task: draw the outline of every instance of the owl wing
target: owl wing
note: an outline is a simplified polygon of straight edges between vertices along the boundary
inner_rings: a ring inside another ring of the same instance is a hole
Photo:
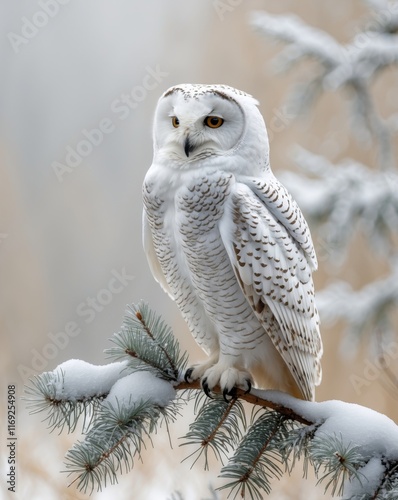
[[[149,223],[145,210],[144,208],[143,215],[142,227],[143,232],[142,236],[143,242],[144,251],[145,251],[150,269],[155,279],[161,286],[164,291],[169,295],[172,300],[174,300],[174,296],[173,296],[160,265],[160,263],[157,257],[154,245],[153,238]]]
[[[314,290],[311,271],[316,265],[315,254],[307,225],[299,209],[283,186],[274,177],[269,184],[252,179],[248,184],[236,183],[229,199],[229,216],[224,218],[220,228],[222,238],[241,288],[259,320],[267,331],[265,314],[269,308],[279,324],[281,333],[267,332],[276,348],[289,368],[304,397],[309,400],[313,399],[315,385],[319,384],[321,376],[320,359],[322,352],[322,345],[319,330],[319,317],[314,301]]]
[[[272,174],[266,180],[247,177],[243,181],[270,211],[273,215],[285,228],[304,253],[312,270],[316,270],[318,266],[315,252],[309,228],[307,223],[301,211],[296,202],[285,188]]]

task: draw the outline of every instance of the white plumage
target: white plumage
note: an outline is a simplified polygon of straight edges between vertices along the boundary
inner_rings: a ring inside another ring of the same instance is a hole
[[[184,85],[171,87],[159,100],[154,120],[154,160],[145,178],[143,189],[144,206],[143,227],[144,246],[153,275],[178,306],[196,340],[210,356],[207,361],[188,370],[186,378],[200,379],[206,393],[219,384],[226,395],[232,395],[236,386],[249,391],[252,382],[262,388],[276,388],[309,400],[314,399],[314,387],[320,383],[322,346],[319,330],[319,319],[314,300],[312,272],[318,266],[308,226],[298,206],[271,171],[269,163],[269,146],[265,125],[255,100],[245,93],[224,85]]]

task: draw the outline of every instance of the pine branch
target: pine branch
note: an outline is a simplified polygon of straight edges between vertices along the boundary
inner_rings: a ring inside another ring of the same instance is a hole
[[[286,418],[275,412],[264,412],[260,417],[255,420],[235,451],[234,455],[226,466],[221,471],[220,478],[231,478],[233,480],[219,489],[230,489],[231,493],[236,490],[236,495],[240,492],[243,499],[247,490],[251,498],[257,497],[260,500],[263,498],[261,490],[264,490],[268,495],[271,490],[270,480],[272,477],[279,478],[282,476],[282,470],[280,466],[283,461],[278,445],[288,433],[285,425]]]
[[[398,2],[392,2],[391,6],[375,9],[377,17],[366,24],[375,28],[362,31],[348,44],[342,45],[326,32],[308,25],[295,16],[275,15],[260,11],[252,13],[250,21],[252,28],[261,34],[278,41],[284,42],[285,46],[274,61],[277,71],[287,71],[300,61],[310,58],[316,61],[318,68],[305,83],[298,83],[289,100],[289,109],[301,112],[310,106],[321,93],[327,89],[335,90],[343,88],[349,92],[352,108],[352,130],[363,143],[368,143],[373,136],[378,142],[380,165],[382,169],[386,170],[395,166],[389,121],[382,118],[378,113],[368,90],[369,82],[384,69],[398,63],[398,36],[396,32],[398,21]]]
[[[332,37],[322,30],[313,27],[306,24],[298,17],[291,15],[273,15],[263,11],[254,11],[250,17],[250,23],[253,28],[260,33],[286,43],[290,44],[283,55],[288,60],[290,64],[302,58],[310,56],[322,61],[328,68],[333,68],[339,65],[344,59],[344,54],[343,47]]]
[[[28,402],[27,406],[31,414],[47,411],[48,415],[42,420],[48,424],[49,431],[51,432],[58,428],[60,434],[66,428],[69,433],[73,433],[82,417],[82,425],[84,430],[91,425],[92,418],[93,419],[101,401],[107,396],[105,394],[98,397],[86,398],[79,400],[69,401],[45,396],[44,401],[39,401],[35,398]],[[25,390],[28,395],[25,400],[29,399],[30,389]]]
[[[351,483],[356,485],[353,491],[362,492],[343,497],[347,499],[361,498],[383,500],[392,500],[398,492],[398,457],[393,446],[388,453],[377,435],[379,428],[389,427],[389,431],[382,432],[398,442],[398,431],[394,423],[384,416],[365,408],[337,401],[318,403],[302,401],[275,391],[265,391],[253,390],[250,395],[238,390],[238,397],[250,403],[261,407],[261,416],[254,418],[254,422],[240,442],[233,456],[222,470],[220,477],[228,477],[233,480],[222,487],[235,491],[235,495],[248,493],[249,498],[262,499],[262,491],[268,492],[270,488],[270,479],[281,475],[280,464],[284,464],[287,471],[291,471],[297,460],[303,458],[304,475],[306,478],[309,464],[313,467],[319,483],[325,483],[325,492],[330,488],[333,494],[341,495],[350,490]],[[379,446],[381,455],[387,456],[388,470],[381,479],[369,478],[369,470],[373,472],[372,458]],[[181,382],[175,386],[177,390],[195,389],[200,391],[200,384],[196,382],[192,383]],[[364,491],[374,491],[373,483],[378,487],[381,493],[364,496]],[[373,431],[369,428],[361,429],[361,419],[374,426]],[[368,441],[374,433],[374,443],[362,441],[364,435]],[[351,435],[356,436],[359,442],[349,440]],[[345,434],[341,434],[341,425],[345,426]],[[220,394],[220,389],[216,388],[214,392]]]
[[[196,420],[191,424],[189,432],[183,438],[186,442],[182,445],[199,445],[199,448],[186,458],[187,459],[196,454],[198,455],[192,465],[194,465],[201,455],[204,454],[205,460],[205,470],[208,470],[208,452],[210,448],[216,457],[223,463],[223,456],[227,457],[227,451],[237,445],[242,437],[242,433],[245,428],[245,415],[243,407],[240,401],[235,398],[228,402],[221,397],[215,399],[206,398],[199,411]]]
[[[170,328],[166,325],[158,315],[154,314],[143,301],[137,305],[129,306],[121,331],[115,334],[111,340],[116,346],[105,351],[111,358],[126,360],[129,366],[135,370],[148,370],[164,379],[176,381],[180,372],[184,370],[187,360],[187,353],[180,353],[179,345]]]
[[[314,466],[316,475],[319,476],[322,466],[325,473],[318,479],[318,484],[328,479],[328,481],[325,487],[325,492],[332,486],[332,495],[336,495],[340,496],[344,493],[344,482],[354,477],[362,483],[361,479],[367,479],[357,469],[364,466],[366,462],[363,456],[359,451],[359,447],[351,444],[345,445],[342,437],[323,435],[319,432],[311,441],[309,448],[309,455]],[[331,449],[336,450],[331,455],[330,451]]]
[[[356,292],[346,282],[336,282],[317,294],[317,305],[324,321],[331,324],[343,318],[348,324],[348,331],[354,339],[364,332],[370,332],[374,334],[378,332],[384,332],[384,337],[378,339],[378,343],[384,344],[389,331],[393,332],[392,321],[394,310],[398,303],[398,260],[388,277],[368,284]]]
[[[110,377],[110,384],[104,386],[102,392],[97,390],[90,392],[73,393],[67,389],[68,385],[65,372],[68,363],[65,363],[52,372],[46,372],[31,379],[31,385],[25,388],[25,401],[27,401],[27,406],[31,414],[46,412],[48,415],[43,419],[46,421],[51,432],[58,428],[60,434],[66,426],[67,432],[74,432],[82,416],[83,418],[83,430],[89,428],[102,402],[107,396],[112,385],[113,380],[108,369],[106,374]],[[114,372],[119,372],[123,369],[116,365]]]
[[[71,484],[76,483],[78,488],[84,492],[92,492],[95,488],[99,489],[108,482],[115,484],[118,474],[132,469],[135,455],[140,456],[142,448],[152,433],[156,431],[160,423],[164,422],[167,426],[174,421],[179,412],[179,401],[175,399],[175,392],[169,383],[148,373],[138,371],[118,381],[98,409],[95,420],[84,440],[75,444],[66,456],[66,471],[76,476]]]
[[[398,174],[393,171],[386,173],[381,173],[351,158],[347,158],[335,165],[323,156],[313,154],[303,148],[296,147],[294,151],[294,161],[304,174],[288,172],[282,175],[283,182],[289,186],[292,192],[313,226],[317,227],[327,244],[326,250],[330,255],[347,246],[355,229],[359,228],[368,239],[370,245],[383,254],[393,254],[396,247],[396,238],[398,231]]]
[[[320,423],[307,426],[299,426],[291,430],[289,434],[281,445],[281,453],[287,470],[290,474],[295,466],[297,461],[303,460],[303,477],[307,479],[308,475],[309,466],[312,462],[307,452],[309,448],[311,441],[314,437],[317,430],[321,424]]]
[[[249,394],[238,388],[236,394],[237,398],[251,404],[274,410],[280,414],[299,423],[306,425],[310,425],[314,423],[300,415],[290,408],[260,396],[260,392],[262,395],[268,391],[258,391],[254,388]],[[175,390],[188,390],[186,389],[202,390],[201,386],[199,381],[188,382],[184,381],[180,381],[178,384],[174,385]],[[220,387],[215,387],[212,391],[221,396],[222,394]]]
[[[398,463],[391,464],[385,464],[385,468],[382,480],[372,496],[371,500],[376,500],[381,497],[383,490],[388,494],[390,491],[391,495],[396,495],[396,491],[398,488]],[[392,500],[396,497],[391,496],[391,500]],[[392,492],[392,494],[391,490],[396,490]]]
[[[198,417],[191,425],[184,444],[193,444],[200,447],[191,455],[205,456],[205,468],[208,468],[208,453],[210,449],[217,458],[228,461],[221,471],[220,477],[230,480],[225,486],[233,494],[259,499],[271,489],[271,480],[282,475],[282,465],[289,474],[298,459],[303,458],[304,473],[312,465],[319,480],[335,493],[355,492],[350,498],[372,498],[362,494],[370,490],[376,499],[391,500],[398,491],[398,458],[395,447],[390,443],[398,442],[398,427],[385,416],[365,408],[337,401],[318,403],[300,400],[276,391],[264,391],[253,389],[247,394],[239,389],[232,401],[224,401],[220,388],[215,388],[216,399],[206,398],[198,381],[190,383],[183,381],[181,367],[185,367],[186,355],[180,353],[177,340],[170,338],[171,332],[158,317],[148,310],[140,316],[141,309],[133,308],[134,314],[131,325],[118,337],[119,347],[118,355],[131,357],[127,352],[132,345],[137,357],[132,365],[130,359],[101,366],[96,366],[77,360],[65,362],[54,370],[36,377],[27,392],[30,406],[34,413],[48,411],[52,427],[74,429],[78,418],[82,413],[85,421],[84,440],[75,444],[66,456],[66,472],[74,476],[72,483],[86,493],[116,482],[119,474],[132,469],[135,459],[161,423],[174,423],[181,401],[189,401],[193,393],[197,393],[195,408]],[[247,430],[244,402],[257,409],[252,412],[251,424]],[[364,420],[365,431],[358,427],[357,422]],[[178,380],[173,380],[177,369],[179,374]],[[144,339],[141,343],[129,337]],[[157,351],[151,357],[150,350]]]
[[[94,429],[88,434],[83,442],[76,443],[66,456],[66,472],[77,476],[70,484],[77,483],[77,487],[85,493],[101,489],[101,485],[108,481],[113,485],[117,480],[117,475],[123,464],[126,470],[131,469],[135,454],[140,455],[141,448],[144,443],[145,425],[154,427],[159,414],[149,402],[143,402],[132,409],[118,404],[116,406],[102,405]]]

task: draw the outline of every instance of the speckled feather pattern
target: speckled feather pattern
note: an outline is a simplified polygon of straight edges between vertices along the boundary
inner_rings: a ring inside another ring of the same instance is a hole
[[[199,377],[219,383],[242,385],[244,379],[237,374],[245,373],[260,386],[263,378],[275,388],[285,390],[310,400],[314,398],[314,387],[320,383],[322,346],[319,330],[319,318],[315,304],[312,271],[317,265],[309,229],[298,206],[272,173],[269,166],[266,130],[254,100],[249,95],[226,86],[181,85],[168,90],[160,99],[154,125],[155,145],[154,161],[145,179],[143,189],[144,211],[144,246],[152,272],[164,289],[176,303],[196,340],[210,356],[208,363],[196,372]],[[206,114],[224,117],[224,125],[215,131],[202,126]],[[194,145],[192,155],[185,155],[181,145],[187,136]],[[180,126],[175,131],[167,122],[178,111]]]

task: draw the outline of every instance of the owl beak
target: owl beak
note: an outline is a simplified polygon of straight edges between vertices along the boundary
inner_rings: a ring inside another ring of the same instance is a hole
[[[189,135],[187,135],[184,142],[184,151],[187,157],[189,157],[189,155],[195,148],[195,146],[190,142]]]

